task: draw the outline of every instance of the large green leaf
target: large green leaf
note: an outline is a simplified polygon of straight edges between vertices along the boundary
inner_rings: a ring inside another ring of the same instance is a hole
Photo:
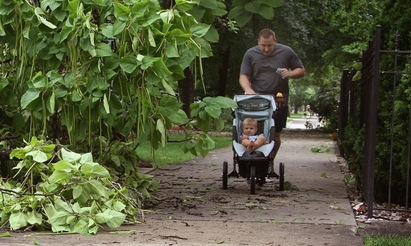
[[[261,4],[259,14],[265,18],[265,19],[269,20],[273,19],[274,15],[274,9],[271,7],[266,6],[262,5]]]
[[[207,97],[203,98],[203,102],[204,101],[209,104],[213,103],[217,104],[222,108],[237,108],[237,106],[236,102],[232,99],[227,97],[219,96],[217,97]]]
[[[41,22],[42,23],[48,27],[52,29],[58,28],[55,25],[45,19],[42,15],[44,15],[45,14],[41,8],[37,7],[34,12],[37,17]]]
[[[217,8],[211,10],[212,15],[217,16],[223,16],[227,14],[226,7],[227,6],[223,3],[222,2],[218,2],[217,4]]]
[[[89,231],[89,223],[83,219],[79,219],[75,224],[73,230],[73,232],[78,233],[83,235],[87,235],[90,234]]]
[[[140,59],[139,57],[143,58],[140,60],[142,64],[140,65],[141,69],[145,70],[152,66],[155,61],[159,59],[157,59],[151,56],[138,56],[138,59]]]
[[[239,27],[243,27],[244,26],[250,21],[252,17],[252,13],[248,12],[243,10],[244,11],[240,11],[240,13],[235,19],[235,20]]]
[[[119,201],[116,201],[112,206],[114,210],[119,212],[123,211],[126,207],[127,206],[123,203]]]
[[[126,217],[125,214],[122,213],[114,210],[106,210],[105,213],[111,218],[107,221],[107,225],[111,228],[117,228],[121,226],[123,224]]]
[[[236,7],[232,8],[228,14],[228,18],[233,20],[237,18],[239,16],[244,12],[244,8],[242,6],[240,7]]]
[[[174,96],[175,94],[174,90],[170,85],[168,82],[163,79],[161,80],[162,82],[162,84],[164,88],[167,93]]]
[[[173,29],[171,32],[166,35],[168,37],[174,41],[176,45],[178,45],[185,44],[190,37],[191,39],[191,33],[187,33],[184,31],[180,29]]]
[[[48,99],[47,98],[46,106],[48,110],[51,114],[54,114],[55,110],[55,100],[56,98],[54,90]]]
[[[21,105],[22,109],[25,109],[28,105],[39,97],[40,91],[37,90],[33,88],[32,89],[28,89],[23,95],[21,98]]]
[[[154,23],[158,20],[162,18],[161,17],[157,12],[151,12],[147,15],[146,13],[144,20],[144,23],[143,21],[142,26],[147,27],[151,26]]]
[[[215,9],[217,6],[217,0],[199,0],[199,5],[206,8],[211,9]]]
[[[190,27],[190,31],[192,32],[194,36],[199,37],[203,37],[209,31],[210,27],[211,26],[206,24],[200,23],[198,24],[196,24]]]
[[[61,1],[49,0],[43,0],[42,3],[42,7],[45,8],[47,7],[48,8],[53,12],[58,8],[61,6]]]
[[[128,7],[117,1],[113,3],[114,9],[114,15],[117,19],[124,20],[127,18],[130,13],[130,9]]]
[[[79,3],[79,0],[71,0],[73,1],[69,1],[68,4],[67,10],[69,11],[69,16],[74,19],[77,15],[77,11]]]
[[[43,223],[42,214],[35,211],[32,211],[27,214],[27,222],[32,225],[42,225]]]
[[[97,163],[89,162],[82,165],[80,170],[84,175],[92,177],[110,178],[110,174],[106,168]]]
[[[60,228],[56,230],[67,230],[68,225],[66,223],[67,218],[70,214],[70,213],[66,211],[58,210],[49,217],[49,221],[52,225],[53,227],[58,228]]]
[[[0,36],[5,36],[6,35],[3,24],[1,18],[0,20]]]
[[[75,169],[76,167],[66,160],[61,160],[57,162],[53,165],[54,170],[60,171],[64,171],[69,172]]]
[[[88,180],[88,182],[87,183],[77,184],[73,189],[73,198],[77,200],[80,204],[84,205],[85,204],[91,199],[100,200],[107,197],[108,195],[107,190],[101,182],[93,179],[94,180]]]
[[[103,105],[106,113],[109,114],[110,112],[110,107],[108,101],[107,96],[105,93],[103,96]]]
[[[66,161],[70,163],[74,163],[80,160],[82,155],[71,151],[69,151],[63,148],[61,150],[61,159]]]
[[[166,47],[166,56],[169,58],[175,58],[180,56],[178,50],[178,48],[174,45],[171,43],[169,43]]]
[[[136,58],[132,56],[125,56],[119,61],[121,69],[125,72],[130,74],[134,72],[135,69],[137,69],[138,65]]]
[[[0,79],[0,92],[9,85],[9,82],[7,78],[4,78]]]
[[[245,6],[244,4],[244,8],[245,10],[255,14],[259,12],[261,8],[261,4],[257,3],[253,1],[249,3],[248,2]]]
[[[123,32],[126,27],[126,25],[127,23],[120,20],[116,20],[116,21],[113,25],[113,36],[115,36],[122,32]]]
[[[101,32],[105,37],[110,38],[114,37],[113,29],[113,25],[103,24],[101,27]]]
[[[69,182],[72,177],[73,176],[69,173],[69,169],[64,169],[66,170],[55,170],[49,178],[49,181],[56,184],[60,184],[65,185]]]
[[[282,6],[284,3],[284,1],[282,0],[252,0],[255,1],[264,5],[266,5],[270,7],[275,8]]]
[[[110,46],[108,44],[104,43],[98,43],[96,47],[96,57],[105,57],[112,56],[113,54],[113,53]]]
[[[214,43],[218,43],[219,39],[219,35],[217,30],[214,26],[210,26],[210,28],[206,34],[203,38],[209,42]]]
[[[42,163],[48,160],[47,155],[43,152],[39,150],[34,150],[29,152],[25,155],[28,156],[32,156],[33,160],[37,162]]]
[[[194,8],[189,11],[190,14],[197,20],[201,20],[203,17],[206,11],[206,9],[197,7],[198,8]]]
[[[195,2],[194,1],[180,0],[175,0],[177,8],[184,12],[186,12],[193,8],[195,6]]]
[[[174,18],[174,11],[170,9],[166,9],[168,10],[163,10],[165,11],[160,12],[160,17],[163,22],[167,24],[172,22]]]
[[[202,57],[200,58],[205,58],[213,56],[212,49],[212,48],[209,42],[208,42],[203,38],[197,38],[197,37],[193,39],[200,48],[198,51],[197,56]]]
[[[205,110],[212,118],[216,118],[220,117],[221,113],[221,109],[218,104],[212,104],[210,105],[206,107],[205,106]]]
[[[27,226],[27,217],[25,213],[18,211],[20,212],[15,212],[11,213],[9,220],[10,227],[12,230],[16,230],[24,227]]]
[[[164,121],[162,119],[158,119],[156,123],[156,130],[158,130],[160,132],[161,136],[161,140],[162,146],[165,146],[166,142],[166,134],[165,130]]]
[[[235,6],[243,6],[249,2],[251,0],[233,0],[232,5]],[[269,1],[271,0],[267,0]]]

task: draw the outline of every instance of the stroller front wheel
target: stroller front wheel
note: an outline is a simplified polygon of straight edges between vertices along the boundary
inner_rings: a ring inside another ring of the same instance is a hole
[[[255,194],[256,178],[256,166],[254,165],[250,165],[250,192],[251,194]]]

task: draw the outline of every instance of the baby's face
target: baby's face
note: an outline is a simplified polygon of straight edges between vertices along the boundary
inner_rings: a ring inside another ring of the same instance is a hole
[[[255,126],[251,125],[249,125],[245,124],[244,126],[243,124],[243,134],[246,135],[255,135],[256,131],[257,133],[257,128]]]

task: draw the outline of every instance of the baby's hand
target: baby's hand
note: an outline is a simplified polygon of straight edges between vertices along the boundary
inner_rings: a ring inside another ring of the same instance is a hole
[[[251,141],[249,145],[247,147],[248,150],[254,150],[254,142]]]

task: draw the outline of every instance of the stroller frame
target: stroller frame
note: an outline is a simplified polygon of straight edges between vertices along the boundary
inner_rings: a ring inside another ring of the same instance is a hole
[[[233,100],[237,102],[238,107],[232,111],[234,117],[233,122],[232,135],[233,163],[233,171],[228,175],[228,161],[223,161],[223,189],[227,189],[228,185],[228,177],[243,177],[250,181],[250,193],[255,195],[255,187],[257,183],[263,185],[268,174],[268,168],[273,166],[274,158],[273,160],[272,154],[274,147],[274,141],[275,127],[273,118],[276,108],[276,104],[273,95],[235,95]],[[257,120],[258,124],[258,134],[264,134],[268,142],[268,143],[250,152],[247,148],[238,142],[242,132],[242,123],[245,118],[253,118]],[[280,183],[280,190],[284,190],[284,164],[280,163],[279,177]],[[236,171],[236,165],[238,165],[239,172]]]

